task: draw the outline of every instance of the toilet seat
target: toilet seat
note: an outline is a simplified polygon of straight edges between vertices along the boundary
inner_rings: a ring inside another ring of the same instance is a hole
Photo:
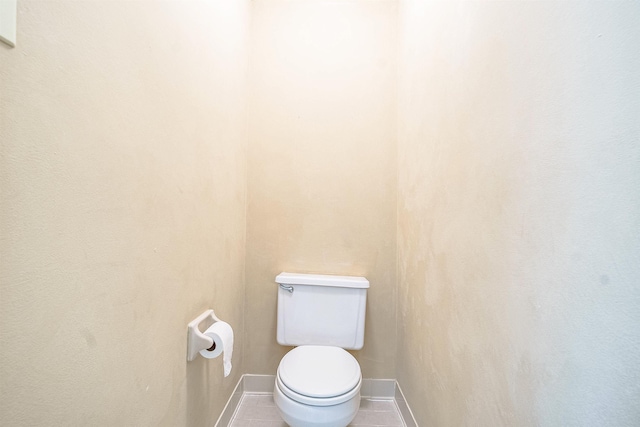
[[[284,356],[279,365],[276,380],[277,385],[286,396],[300,403],[317,406],[327,406],[339,404],[352,398],[355,394],[359,393],[361,381],[360,367],[356,359],[344,349],[338,347],[305,345],[296,347]]]

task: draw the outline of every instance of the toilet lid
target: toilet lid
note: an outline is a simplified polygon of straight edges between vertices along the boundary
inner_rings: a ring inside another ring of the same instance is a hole
[[[327,398],[341,395],[348,392],[358,385],[361,377],[359,364],[353,356],[340,347],[306,345],[297,347],[286,354],[281,361],[278,371],[280,379],[285,386],[295,392],[306,396],[318,398]]]

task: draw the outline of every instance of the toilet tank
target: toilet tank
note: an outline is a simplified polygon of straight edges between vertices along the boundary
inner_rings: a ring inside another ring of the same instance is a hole
[[[356,350],[363,348],[365,323],[366,297],[369,281],[363,277],[288,273],[284,272],[275,277],[279,285],[277,307],[277,340],[279,344],[292,346],[307,345],[327,345]]]

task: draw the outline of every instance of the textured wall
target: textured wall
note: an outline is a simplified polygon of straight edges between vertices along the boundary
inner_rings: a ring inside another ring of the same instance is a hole
[[[282,271],[361,275],[370,279],[365,345],[357,354],[365,377],[388,378],[394,376],[395,336],[395,235],[396,209],[395,84],[396,80],[395,45],[396,2],[390,1],[294,1],[254,1],[252,21],[250,138],[248,163],[247,252],[246,367],[252,373],[275,374],[278,362],[287,349],[276,343],[276,274]]]
[[[174,2],[153,1],[101,2],[19,0],[18,48],[0,48],[0,425],[68,425],[203,425],[214,422],[243,370],[242,357],[243,334],[246,124],[245,79],[247,48],[248,2],[204,1]],[[186,362],[186,324],[209,306],[235,326],[238,340],[233,375],[223,380],[221,360]]]
[[[0,47],[0,347],[0,421],[7,425],[202,425],[214,421],[242,372],[272,373],[285,350],[275,342],[275,275],[282,270],[366,275],[371,281],[365,348],[357,354],[366,377],[398,377],[421,426],[480,425],[636,426],[640,419],[640,309],[640,127],[640,36],[638,3],[439,2],[401,1],[401,52],[396,135],[395,1],[254,1],[250,133],[246,133],[245,83],[248,1],[102,2],[19,1],[18,48]],[[233,376],[222,379],[220,360],[185,363],[185,324],[208,306],[235,326],[237,341]],[[246,137],[250,139],[247,209],[246,301],[243,277]],[[396,223],[398,274],[396,287]]]
[[[401,40],[399,97],[398,288],[398,378],[420,425],[427,426],[633,426],[640,422],[640,211],[640,9],[634,2],[425,2],[401,1]]]

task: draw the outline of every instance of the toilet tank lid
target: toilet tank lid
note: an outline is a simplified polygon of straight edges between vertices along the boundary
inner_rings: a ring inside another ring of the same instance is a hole
[[[310,285],[336,287],[359,288],[369,288],[369,282],[365,277],[312,274],[304,274],[281,272],[276,278],[276,283],[281,284],[296,285]]]

